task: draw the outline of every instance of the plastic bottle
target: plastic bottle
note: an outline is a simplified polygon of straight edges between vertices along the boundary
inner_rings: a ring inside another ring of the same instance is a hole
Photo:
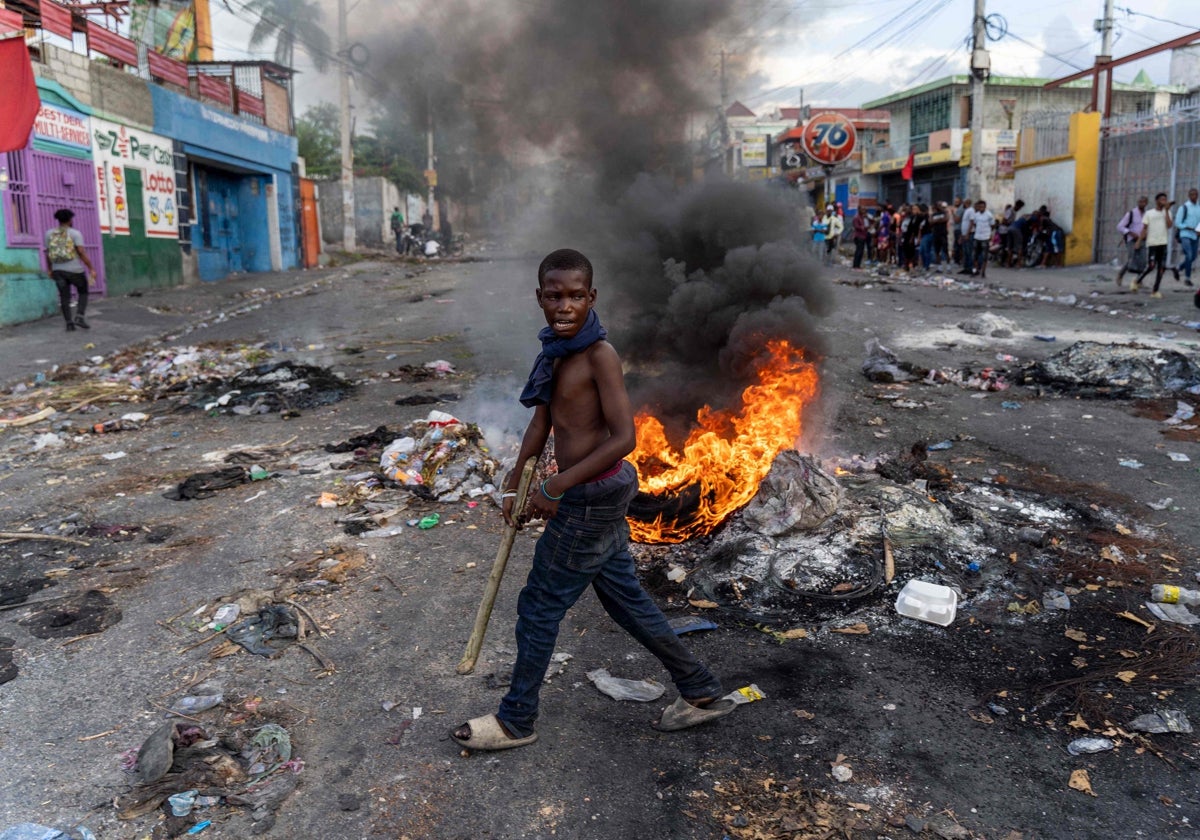
[[[1186,589],[1178,586],[1162,584],[1154,584],[1151,589],[1151,599],[1156,602],[1189,605],[1200,604],[1200,591]]]

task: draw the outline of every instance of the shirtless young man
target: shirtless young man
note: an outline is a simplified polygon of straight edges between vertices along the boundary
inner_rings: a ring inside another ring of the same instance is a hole
[[[664,664],[681,695],[662,715],[655,727],[666,731],[686,728],[729,714],[736,704],[722,698],[721,682],[680,642],[660,610],[640,585],[628,544],[627,506],[638,491],[636,471],[624,458],[636,447],[632,407],[624,385],[621,362],[593,308],[598,293],[592,287],[592,266],[583,254],[565,248],[548,255],[539,267],[537,297],[548,326],[538,334],[543,346],[520,400],[535,411],[523,438],[516,464],[541,453],[553,429],[558,473],[530,490],[525,519],[546,519],[546,530],[537,542],[528,581],[519,596],[516,635],[518,651],[510,688],[496,713],[476,718],[450,732],[455,742],[470,749],[498,751],[535,742],[539,692],[555,646],[561,620],[590,584],[609,615]],[[520,526],[512,519],[519,473],[516,469],[508,476],[502,508],[506,522]]]

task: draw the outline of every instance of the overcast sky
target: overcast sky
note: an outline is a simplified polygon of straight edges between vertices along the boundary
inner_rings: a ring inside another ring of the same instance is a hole
[[[866,101],[966,70],[974,0],[731,0],[740,18],[715,34],[729,53],[726,64],[731,95],[758,112],[801,102],[822,106],[858,107]],[[988,43],[994,74],[1058,77],[1089,66],[1100,47],[1100,35],[1093,30],[1093,21],[1103,15],[1104,0],[987,0],[993,40]],[[1200,0],[1116,0],[1113,55],[1120,58],[1200,28]],[[248,16],[238,5],[212,0],[215,49],[218,59],[272,58],[272,44],[250,53]],[[297,111],[319,102],[337,100],[336,81],[316,74],[309,57],[297,49]],[[1115,79],[1128,82],[1143,68],[1156,83],[1168,83],[1169,53],[1118,68]],[[351,36],[371,25],[369,3],[349,0]],[[700,82],[712,88],[714,103],[719,101],[719,56],[714,54],[711,78]],[[322,0],[330,33],[336,34],[336,0]],[[578,0],[520,0],[568,5]]]

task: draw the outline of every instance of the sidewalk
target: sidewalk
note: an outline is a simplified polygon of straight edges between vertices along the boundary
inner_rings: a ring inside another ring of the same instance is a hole
[[[204,323],[223,320],[270,297],[296,293],[334,276],[370,268],[378,263],[360,262],[340,267],[236,275],[217,282],[148,290],[130,295],[90,299],[86,316],[91,330],[66,331],[60,314],[33,322],[0,328],[0,386],[7,387],[54,366],[82,360],[94,355],[107,355],[119,349],[146,341],[176,335],[185,343],[189,340],[185,335]]]

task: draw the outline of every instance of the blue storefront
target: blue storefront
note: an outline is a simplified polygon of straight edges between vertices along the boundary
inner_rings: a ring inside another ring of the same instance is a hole
[[[177,195],[180,212],[180,238],[186,252],[193,254],[199,279],[211,282],[233,273],[290,269],[298,266],[297,215],[293,166],[298,152],[295,138],[157,86],[151,86],[156,133],[175,139]]]

